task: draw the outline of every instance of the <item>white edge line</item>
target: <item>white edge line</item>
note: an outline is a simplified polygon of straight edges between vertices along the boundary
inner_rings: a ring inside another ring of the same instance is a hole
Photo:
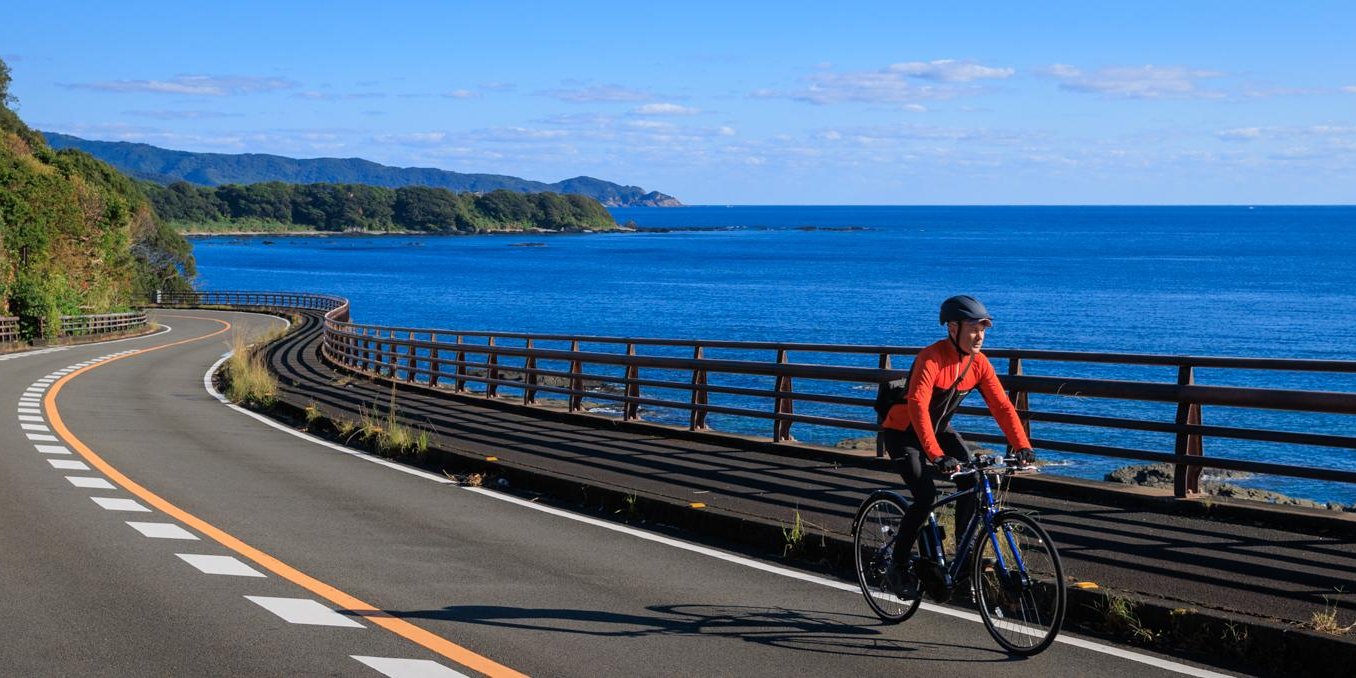
[[[530,501],[484,488],[463,486],[444,476],[413,468],[351,449],[291,428],[262,415],[232,403],[212,385],[212,375],[233,353],[228,351],[208,369],[203,378],[203,386],[209,394],[228,407],[278,430],[319,445],[376,464],[438,483],[456,485],[461,489],[524,507],[722,560],[754,569],[851,593],[861,592],[857,585],[766,563],[666,537]],[[1227,675],[1129,651],[1087,640],[1060,635],[1054,641],[1175,672],[1202,678],[1229,678]],[[977,614],[924,602],[921,607],[928,611],[977,623],[983,622]]]

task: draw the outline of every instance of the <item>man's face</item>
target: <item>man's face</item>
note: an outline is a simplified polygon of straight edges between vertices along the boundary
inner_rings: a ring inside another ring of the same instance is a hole
[[[967,354],[981,352],[986,332],[991,325],[988,321],[963,321],[952,323],[958,345],[962,352]]]

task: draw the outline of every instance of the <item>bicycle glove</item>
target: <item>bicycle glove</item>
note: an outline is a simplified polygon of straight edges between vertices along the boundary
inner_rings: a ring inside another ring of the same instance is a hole
[[[960,464],[958,460],[946,455],[941,456],[933,462],[940,472],[944,475],[949,476],[954,473],[959,469]]]
[[[1016,465],[1023,466],[1027,466],[1032,465],[1035,461],[1035,454],[1033,449],[1029,448],[1021,448],[1013,451],[1010,459],[1016,462]]]

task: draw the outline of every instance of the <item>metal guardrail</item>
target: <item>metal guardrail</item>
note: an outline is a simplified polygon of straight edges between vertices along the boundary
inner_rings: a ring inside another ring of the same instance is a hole
[[[348,322],[349,303],[338,297],[286,293],[218,292],[165,298],[171,304],[192,297],[195,304],[326,310],[323,355],[338,366],[369,377],[414,383],[492,398],[511,396],[532,407],[551,397],[574,413],[585,409],[585,399],[612,403],[623,420],[639,420],[642,410],[684,412],[688,430],[708,431],[710,415],[767,421],[772,444],[792,442],[793,425],[822,426],[849,431],[876,431],[872,406],[877,383],[904,375],[891,367],[895,359],[915,355],[918,347],[630,338],[575,335],[459,331],[365,325]],[[1074,438],[1031,437],[1036,448],[1174,465],[1177,497],[1197,491],[1202,467],[1356,483],[1356,471],[1205,456],[1204,439],[1252,441],[1356,450],[1356,436],[1203,424],[1203,407],[1356,416],[1356,393],[1196,384],[1200,369],[1264,370],[1356,375],[1356,361],[1170,356],[1002,349],[985,352],[992,359],[1007,360],[1007,373],[1000,376],[1029,434],[1038,421],[1052,434],[1062,430],[1140,432],[1171,437],[1171,451],[1087,443]],[[1177,375],[1171,383],[1027,374],[1034,367],[1043,372],[1068,365],[1169,368]],[[1100,413],[1090,399],[1136,403],[1172,413],[1171,420]],[[996,433],[966,432],[968,439],[1003,445],[1005,439]],[[820,355],[819,362],[792,362],[791,355]],[[984,408],[961,407],[959,415],[985,415]]]

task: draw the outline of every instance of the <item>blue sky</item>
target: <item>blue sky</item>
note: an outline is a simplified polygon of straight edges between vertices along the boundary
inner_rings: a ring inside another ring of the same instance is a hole
[[[190,151],[366,158],[384,164],[515,175],[549,182],[583,174],[672,194],[690,204],[1350,204],[1356,197],[1356,2],[1249,3],[1196,0],[1126,3],[1050,2],[507,3],[389,2],[83,3],[57,11],[51,2],[8,0],[0,11],[0,55],[11,67],[20,115],[34,127],[95,139],[135,141]]]

